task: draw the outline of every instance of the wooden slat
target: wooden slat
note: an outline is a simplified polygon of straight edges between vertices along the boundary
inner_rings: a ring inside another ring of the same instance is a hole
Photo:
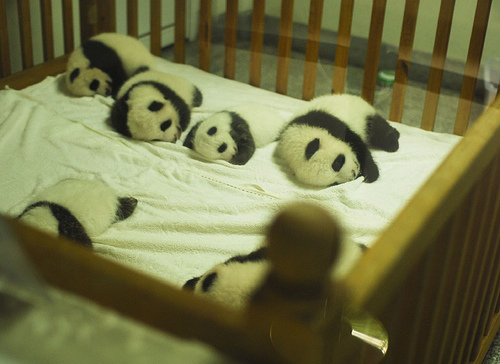
[[[398,56],[395,75],[395,83],[393,89],[393,94],[390,111],[389,119],[393,121],[401,122],[403,114],[406,89],[409,73],[411,57],[412,52],[419,6],[419,0],[406,0],[403,22],[400,40]]]
[[[151,43],[150,50],[151,48],[151,53],[157,56],[161,56],[161,13],[162,11],[161,0],[150,0],[150,20],[151,24],[150,25]]]
[[[231,79],[235,79],[236,69],[237,29],[238,17],[238,0],[227,0],[226,5],[225,33],[225,43],[224,66],[224,77]]]
[[[317,71],[317,64],[319,56],[319,51],[321,28],[323,8],[323,0],[312,0],[310,4],[308,30],[308,34],[306,46],[305,63],[302,98],[305,100],[309,100],[314,97]]]
[[[0,0],[0,76],[5,77],[11,74],[11,67],[9,45],[9,39],[7,23],[6,9],[6,5],[5,0]]]
[[[116,32],[116,4],[115,0],[98,0],[97,5],[98,5],[97,9],[97,28],[99,33],[106,32]]]
[[[491,7],[492,0],[478,0],[473,26],[468,55],[464,73],[464,79],[455,122],[454,133],[458,135],[464,135],[468,125],[477,78],[479,71],[482,54]]]
[[[347,75],[348,59],[350,45],[352,24],[354,5],[354,0],[342,0],[340,11],[339,28],[337,38],[337,44],[335,54],[334,72],[332,86],[332,92],[341,94],[345,92],[345,87]]]
[[[252,22],[251,41],[250,66],[250,71],[249,82],[251,85],[259,87],[261,83],[262,57],[263,43],[264,27],[265,5],[265,0],[253,0]]]
[[[139,34],[138,33],[138,1],[136,0],[127,0],[127,34],[133,37],[138,38]]]
[[[175,0],[175,23],[174,46],[174,61],[178,63],[185,63],[186,57],[186,0]]]
[[[373,3],[367,51],[363,81],[361,93],[361,97],[373,105],[376,86],[376,82],[378,70],[383,29],[386,5],[386,0],[374,0]]]
[[[486,238],[488,242],[490,251],[483,253],[488,255],[488,266],[485,275],[484,284],[481,291],[482,299],[478,311],[480,315],[477,322],[476,337],[474,338],[473,345],[470,349],[470,357],[470,361],[474,361],[480,353],[482,340],[487,328],[489,315],[493,302],[493,298],[495,294],[495,288],[500,270],[500,246],[498,236],[500,229],[495,223],[488,226],[484,226],[484,230],[488,230]],[[490,190],[488,198],[489,201],[495,202],[492,207],[490,213],[494,222],[498,219],[500,212],[500,200],[498,194],[498,184],[500,181],[500,162],[498,159],[492,165],[493,173],[491,177]]]
[[[49,60],[54,58],[54,38],[53,29],[52,4],[52,0],[40,0],[41,15],[42,27],[43,51],[45,61]]]
[[[441,358],[438,359],[441,348],[445,348],[444,344],[446,335],[456,330],[456,320],[450,319],[450,313],[452,309],[457,303],[457,285],[457,277],[459,276],[462,259],[466,252],[461,245],[456,243],[464,234],[466,224],[462,223],[467,220],[470,210],[468,209],[459,209],[456,214],[450,222],[452,224],[449,229],[442,229],[441,238],[447,250],[443,263],[443,273],[435,303],[436,308],[432,320],[432,326],[430,329],[428,337],[429,344],[426,349],[423,362],[430,363],[434,361],[437,363],[441,362]],[[469,197],[463,204],[468,206],[470,201]]]
[[[208,72],[210,68],[210,58],[212,23],[212,0],[206,0],[200,2],[199,27],[199,68]]]
[[[83,43],[94,35],[98,32],[97,23],[97,0],[81,0],[79,4],[80,30],[80,42]]]
[[[480,211],[476,214],[470,216],[471,220],[477,223],[471,223],[466,233],[467,239],[467,244],[474,245],[474,250],[472,251],[470,263],[467,267],[467,280],[461,292],[464,302],[458,320],[458,328],[455,334],[451,351],[453,355],[451,363],[460,363],[465,355],[470,335],[473,335],[474,327],[474,310],[478,301],[478,295],[485,257],[484,251],[488,249],[481,237],[480,223],[485,217],[485,208],[488,201],[485,201],[486,193],[486,187],[482,182],[478,187],[478,193],[479,207]]]
[[[455,5],[455,0],[442,0],[438,19],[438,23],[436,31],[433,54],[431,62],[431,66],[421,124],[421,129],[433,131],[434,127],[438,105],[440,92],[445,65],[451,30],[453,16]]]
[[[21,43],[22,59],[23,69],[31,68],[34,64],[33,55],[32,34],[31,27],[31,18],[29,0],[20,0],[17,2],[18,6],[18,16],[20,28]]]
[[[62,0],[63,22],[64,44],[64,53],[71,53],[74,49],[74,32],[73,9],[73,4],[72,0]]]
[[[288,90],[288,84],[290,61],[291,50],[293,31],[293,14],[294,0],[282,0],[281,7],[280,24],[278,48],[277,73],[276,88],[276,92],[282,94],[287,94]]]

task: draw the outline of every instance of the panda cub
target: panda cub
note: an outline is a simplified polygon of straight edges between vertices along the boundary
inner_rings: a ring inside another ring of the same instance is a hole
[[[257,148],[263,147],[276,140],[277,136],[284,125],[285,119],[275,110],[260,104],[245,104],[232,107],[212,115],[206,119],[199,122],[191,128],[184,142],[184,146],[192,149],[209,160],[224,160],[236,165],[245,165],[250,159]]]
[[[191,119],[191,108],[202,105],[202,94],[196,86],[185,79],[161,72],[152,70],[137,74],[124,83],[118,93],[116,101],[111,110],[111,123],[115,130],[125,136],[144,141],[157,141],[176,142],[187,128]]]
[[[299,181],[305,184],[320,187],[326,187],[351,181],[363,175],[367,183],[375,182],[379,176],[379,171],[368,147],[381,149],[388,152],[396,152],[399,147],[399,132],[389,124],[387,120],[380,116],[371,105],[359,96],[343,94],[322,96],[310,101],[307,106],[294,117],[285,128],[280,136],[276,150],[276,155],[288,166]]]
[[[242,309],[248,303],[252,296],[264,281],[269,270],[268,250],[267,246],[262,246],[246,255],[238,255],[233,257],[222,263],[216,265],[200,276],[190,279],[184,283],[183,289],[212,299],[220,303],[235,309]],[[366,247],[348,240],[343,240],[340,249],[338,263],[333,267],[332,276],[335,280],[343,277],[352,269],[363,253]]]
[[[102,233],[114,223],[128,218],[134,211],[138,201],[131,197],[118,197],[110,187],[102,182],[98,181],[66,179],[42,191],[32,202],[17,218],[22,221],[46,232],[56,235],[60,235],[87,247],[92,247],[91,237]]]
[[[82,43],[70,56],[67,64],[66,85],[69,91],[76,96],[92,96],[96,94],[104,96],[115,96],[122,84],[130,77],[139,72],[152,68],[154,60],[153,56],[143,44],[137,39],[127,35],[116,33],[101,33]]]

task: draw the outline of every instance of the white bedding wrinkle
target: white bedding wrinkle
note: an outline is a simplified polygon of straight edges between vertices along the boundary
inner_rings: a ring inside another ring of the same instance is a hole
[[[101,179],[119,194],[131,195],[139,200],[134,215],[93,239],[96,253],[118,261],[165,280],[180,287],[185,281],[236,254],[247,254],[263,242],[267,225],[282,206],[300,199],[317,202],[329,210],[342,225],[348,238],[369,246],[449,152],[460,137],[429,132],[395,123],[391,124],[401,132],[400,149],[395,153],[372,151],[380,171],[380,178],[372,184],[363,183],[362,178],[331,188],[306,188],[296,183],[273,156],[276,142],[258,149],[246,165],[236,166],[224,161],[209,162],[193,157],[190,150],[182,145],[186,132],[177,143],[145,142],[128,139],[115,132],[109,124],[109,114],[113,99],[103,97],[74,97],[64,90],[63,76],[59,74],[22,91],[6,90],[0,92],[0,213],[18,215],[34,195],[45,188],[65,178]],[[263,103],[287,118],[305,102],[212,75],[190,66],[176,64],[156,58],[157,69],[182,76],[197,86],[204,95],[202,107],[193,109],[191,125],[218,110],[244,102]]]

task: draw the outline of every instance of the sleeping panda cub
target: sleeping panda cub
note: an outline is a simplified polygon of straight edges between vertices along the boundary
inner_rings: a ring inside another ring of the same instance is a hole
[[[344,94],[322,96],[314,99],[290,121],[280,136],[276,150],[276,154],[290,169],[298,180],[305,184],[320,187],[326,187],[351,181],[360,176],[364,176],[364,180],[369,183],[376,181],[379,176],[379,170],[368,147],[381,149],[388,152],[396,152],[399,147],[399,132],[389,124],[387,120],[380,116],[371,105],[358,96]]]
[[[76,96],[92,96],[96,94],[107,96],[111,95],[115,96],[122,84],[130,77],[139,72],[149,69],[153,66],[154,58],[145,46],[137,39],[127,35],[116,33],[101,33],[84,42],[71,54],[67,64],[66,85],[69,91]]]
[[[56,235],[60,235],[87,247],[92,247],[92,237],[102,233],[114,223],[128,218],[134,211],[137,205],[137,199],[130,197],[118,197],[114,191],[107,185],[99,181],[68,179],[60,182],[42,191],[24,210],[17,218],[22,221],[46,232]]]
[[[269,270],[269,263],[267,250],[267,246],[262,246],[246,255],[237,255],[229,259],[222,263],[216,265],[200,276],[190,279],[183,285],[183,289],[208,297],[220,303],[236,309],[242,309],[248,303],[252,296],[263,282]],[[345,239],[340,246],[339,258],[337,264],[333,267],[332,276],[335,279],[339,279],[345,276],[354,266],[363,253],[366,247]]]
[[[111,110],[111,123],[115,130],[125,136],[144,141],[157,141],[176,142],[187,128],[191,119],[191,111],[193,107],[199,107],[202,103],[202,94],[196,86],[185,79],[162,72],[149,70],[138,74],[130,78],[119,90],[116,101]]]
[[[199,122],[191,128],[184,142],[184,146],[194,150],[208,160],[224,160],[236,165],[245,165],[255,153],[256,148],[263,147],[276,140],[277,136],[284,125],[285,119],[275,110],[264,105],[250,103],[231,107],[223,111],[215,113],[206,119]]]

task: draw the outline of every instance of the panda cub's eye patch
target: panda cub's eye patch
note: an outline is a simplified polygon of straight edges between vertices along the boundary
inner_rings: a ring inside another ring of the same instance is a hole
[[[80,69],[78,68],[76,68],[71,72],[70,77],[70,81],[73,82],[74,82],[74,80],[78,77],[80,73]]]
[[[148,107],[149,110],[153,112],[154,112],[158,111],[162,109],[164,105],[163,103],[157,101],[153,101]]]
[[[341,154],[337,156],[332,165],[332,167],[335,172],[339,172],[340,170],[343,166],[345,162],[345,155]]]
[[[225,143],[224,143],[220,145],[218,149],[219,154],[220,153],[223,153],[227,148],[227,144]]]
[[[166,131],[172,124],[172,123],[171,119],[169,119],[167,120],[160,125],[160,129],[163,131]]]
[[[89,90],[95,91],[99,88],[100,82],[98,80],[94,79],[90,84],[89,88],[91,89]]]
[[[211,127],[207,132],[208,135],[213,135],[217,132],[217,128],[215,127]]]
[[[320,146],[320,140],[317,138],[308,143],[305,152],[305,156],[308,161],[318,150]]]

